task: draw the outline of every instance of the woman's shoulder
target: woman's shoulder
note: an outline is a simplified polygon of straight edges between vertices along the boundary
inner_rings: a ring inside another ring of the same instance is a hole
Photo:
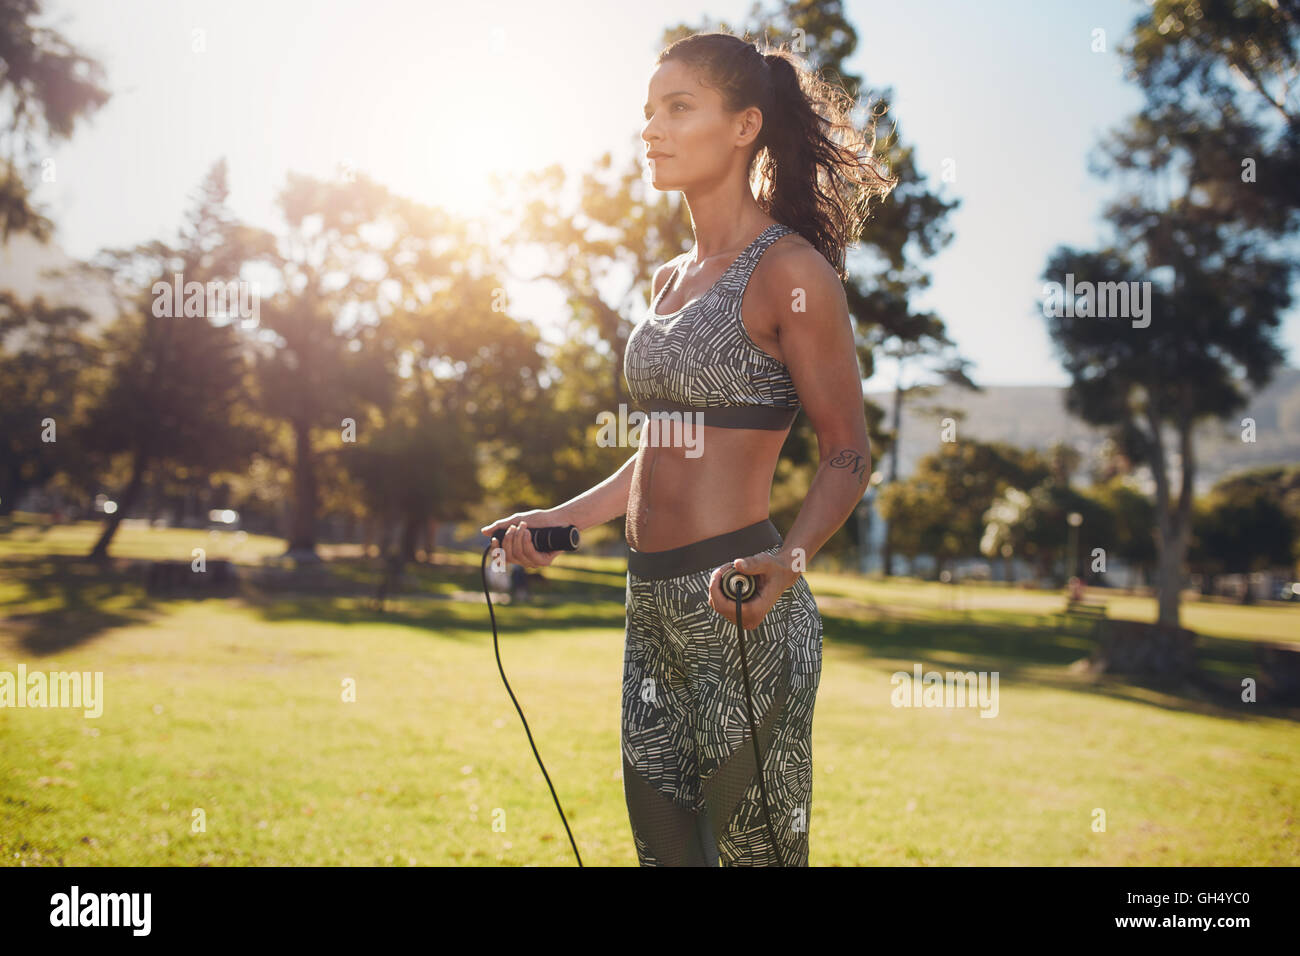
[[[824,280],[828,274],[838,282],[838,278],[830,264],[819,250],[801,234],[793,230],[781,235],[768,249],[760,261],[758,272],[765,276],[776,276],[783,279],[799,275],[814,276],[819,280]]]
[[[779,254],[784,256],[790,254],[791,250],[804,250],[820,254],[814,245],[801,234],[791,226],[778,222],[773,225],[780,225],[784,231],[770,246],[773,252],[780,250]]]
[[[793,289],[802,289],[808,298],[836,300],[844,297],[843,283],[822,252],[796,231],[783,235],[771,245],[758,264],[750,283],[759,289],[759,298],[765,301],[788,302]]]

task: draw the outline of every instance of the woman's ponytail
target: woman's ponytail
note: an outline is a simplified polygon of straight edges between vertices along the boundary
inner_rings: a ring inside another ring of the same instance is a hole
[[[781,49],[763,54],[751,43],[729,34],[708,33],[682,38],[661,53],[657,62],[675,58],[703,70],[732,112],[756,105],[763,114],[763,126],[756,143],[751,175],[756,200],[768,215],[798,232],[823,254],[843,280],[846,276],[844,258],[846,247],[856,242],[869,216],[871,200],[883,200],[898,183],[875,155],[875,114],[866,130],[859,130],[850,117],[856,104],[846,91],[798,65],[789,51]]]

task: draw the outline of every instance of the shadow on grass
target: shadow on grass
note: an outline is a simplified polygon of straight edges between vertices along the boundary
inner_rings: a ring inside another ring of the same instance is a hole
[[[312,583],[309,595],[296,590],[292,574],[270,587],[259,587],[259,569],[240,565],[238,572],[243,582],[237,599],[213,595],[169,594],[155,598],[145,591],[146,561],[114,558],[100,564],[80,556],[46,555],[37,557],[13,556],[0,559],[0,577],[15,591],[0,599],[0,625],[14,634],[23,653],[46,657],[82,645],[115,628],[148,622],[163,612],[163,603],[236,599],[268,621],[314,620],[367,625],[391,623],[473,637],[472,631],[491,633],[478,565],[408,565],[403,592],[387,601],[382,611],[372,601],[382,570],[377,560],[340,560],[322,565],[301,578]],[[561,577],[562,571],[533,584],[543,603],[494,605],[499,635],[543,629],[623,627],[624,580],[620,575],[580,570]],[[478,593],[479,604],[451,598]]]
[[[1129,675],[1098,675],[1072,670],[1071,665],[1091,655],[1096,642],[1089,630],[1059,626],[1051,615],[988,611],[960,612],[961,618],[940,620],[884,614],[871,617],[822,610],[826,640],[860,648],[866,657],[908,661],[908,668],[882,667],[882,672],[910,671],[910,662],[918,662],[924,671],[997,671],[1000,678],[1056,689],[1082,692],[1179,711],[1245,720],[1269,717],[1300,722],[1300,709],[1241,701],[1240,684],[1242,677],[1258,677],[1252,642],[1197,635],[1197,675],[1179,682],[1140,679]]]
[[[405,570],[402,589],[379,607],[373,596],[383,571],[378,561],[361,559],[330,562],[327,569],[340,585],[327,592],[309,595],[275,588],[245,587],[242,594],[243,603],[267,621],[308,620],[356,625],[394,624],[438,632],[440,637],[472,641],[491,634],[492,623],[483,593],[480,565],[464,563],[410,564]],[[536,602],[493,603],[498,635],[544,630],[623,628],[625,580],[621,573],[558,568],[533,581],[532,589]]]
[[[1257,676],[1252,642],[1199,636],[1197,649],[1200,673],[1196,680],[1174,687],[1126,678],[1072,672],[1070,665],[1090,654],[1095,643],[1088,632],[1062,627],[1051,616],[989,609],[950,612],[900,608],[838,600],[821,608],[827,642],[859,648],[865,657],[909,662],[905,668],[882,663],[881,670],[909,669],[914,660],[925,670],[960,671],[997,670],[999,677],[1044,687],[1096,694],[1165,708],[1245,719],[1266,716],[1300,720],[1297,710],[1241,703],[1239,687],[1242,676]],[[246,581],[239,598],[198,597],[190,600],[235,600],[266,621],[316,621],[359,626],[396,625],[425,630],[442,640],[481,641],[492,633],[478,564],[437,563],[408,566],[404,590],[380,610],[372,598],[381,568],[375,560],[331,561],[315,569],[317,593],[306,594],[287,588],[262,588]],[[0,559],[0,577],[18,584],[18,592],[0,601],[0,611],[25,652],[42,657],[81,645],[116,627],[146,622],[164,611],[144,590],[142,563],[118,559],[101,565],[75,556]],[[624,625],[624,576],[617,561],[608,569],[550,568],[539,590],[545,603],[493,604],[500,636],[576,629],[621,631]]]
[[[0,612],[6,615],[1,623],[17,633],[19,647],[35,656],[47,656],[84,644],[105,631],[150,620],[156,613],[137,574],[125,560],[101,564],[79,557],[53,555],[36,558],[11,558],[0,561],[0,578],[20,586],[20,594],[0,602]]]
[[[466,601],[438,600],[425,596],[406,595],[389,601],[381,612],[370,599],[278,594],[244,595],[243,602],[263,619],[274,622],[296,620],[316,621],[350,625],[397,625],[438,632],[439,638],[475,641],[492,634],[492,620],[480,593],[477,605]],[[621,589],[616,600],[587,594],[586,599],[540,606],[527,604],[493,605],[497,632],[501,635],[547,630],[598,629],[621,629],[625,622]]]
[[[537,595],[579,599],[587,598],[594,588],[600,590],[611,589],[617,591],[617,600],[622,600],[625,587],[625,569],[578,567],[563,565],[530,571],[530,589]],[[455,556],[432,563],[413,563],[406,566],[401,590],[409,595],[452,590],[482,593],[481,561],[459,551]],[[383,573],[381,562],[373,558],[363,559],[338,559],[328,563],[329,572],[340,582],[348,582],[358,594],[375,594]]]

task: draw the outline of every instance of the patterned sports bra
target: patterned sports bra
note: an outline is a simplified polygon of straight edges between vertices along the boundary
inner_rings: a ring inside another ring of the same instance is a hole
[[[655,308],[673,282],[671,276],[650,304],[646,318],[633,329],[625,348],[624,369],[632,399],[647,411],[700,413],[702,424],[719,427],[783,430],[791,425],[801,405],[787,366],[757,347],[745,329],[741,317],[741,303],[749,278],[760,257],[776,240],[795,230],[776,222],[768,227],[741,253],[707,292],[669,315],[658,315]]]

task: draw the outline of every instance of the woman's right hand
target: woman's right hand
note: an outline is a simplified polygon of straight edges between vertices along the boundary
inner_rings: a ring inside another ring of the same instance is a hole
[[[485,525],[480,529],[482,534],[491,536],[494,549],[498,544],[503,548],[507,562],[529,567],[542,567],[552,563],[559,552],[538,552],[534,546],[528,529],[569,524],[558,511],[539,509],[515,514]]]

